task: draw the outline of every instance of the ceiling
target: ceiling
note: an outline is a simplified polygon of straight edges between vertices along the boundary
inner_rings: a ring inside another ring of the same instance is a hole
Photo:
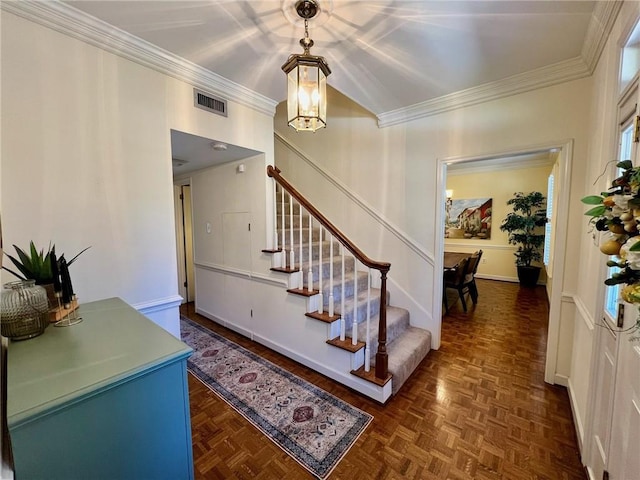
[[[310,21],[310,37],[316,42],[310,53],[325,57],[332,71],[328,79],[330,85],[376,115],[400,109],[559,63],[579,59],[595,40],[589,31],[597,1],[515,1],[497,0],[493,1],[339,0],[319,0],[321,13]],[[291,53],[303,53],[298,43],[304,32],[302,21],[295,12],[295,0],[119,1],[70,1],[64,2],[107,23],[277,102],[286,99],[286,78],[281,68]]]
[[[255,156],[261,153],[257,151],[226,143],[174,130],[171,130],[172,164],[174,176],[178,176],[189,173],[212,166],[231,162]]]

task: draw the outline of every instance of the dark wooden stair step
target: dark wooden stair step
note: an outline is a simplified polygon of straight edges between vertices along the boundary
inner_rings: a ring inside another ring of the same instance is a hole
[[[301,289],[295,288],[291,288],[293,289],[287,289],[287,292],[290,293],[302,296],[309,297],[316,295],[320,293],[319,290],[313,290],[309,291],[305,288]]]
[[[325,323],[332,323],[340,319],[342,317],[338,314],[334,314],[333,316],[329,316],[328,312],[318,313],[317,311],[315,312],[309,312],[305,313],[305,316],[321,321]]]
[[[271,267],[270,270],[289,274],[298,272],[299,270],[298,268],[280,267]]]
[[[391,380],[393,374],[389,373],[385,379],[380,379],[375,376],[375,367],[371,365],[370,371],[366,373],[364,365],[356,370],[352,370],[351,373],[352,374],[379,386],[383,386]]]
[[[354,346],[352,343],[351,338],[347,337],[342,342],[339,337],[335,338],[325,342],[329,344],[350,352],[355,353],[366,346],[365,342],[358,341]]]

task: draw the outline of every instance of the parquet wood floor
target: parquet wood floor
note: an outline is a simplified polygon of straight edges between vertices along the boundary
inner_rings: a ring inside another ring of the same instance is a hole
[[[478,279],[479,303],[465,314],[458,301],[443,319],[442,344],[438,351],[431,351],[400,391],[384,407],[289,359],[196,314],[192,304],[181,307],[182,313],[374,416],[374,420],[333,472],[329,479],[377,479],[582,480],[587,478],[581,465],[566,388],[545,384],[543,380],[546,345],[548,305],[544,288],[522,289],[516,284]],[[196,479],[306,479],[312,476],[197,380],[189,375],[194,460]]]

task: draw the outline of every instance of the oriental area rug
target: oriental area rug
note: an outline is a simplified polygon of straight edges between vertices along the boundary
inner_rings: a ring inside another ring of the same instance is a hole
[[[327,477],[369,424],[373,417],[236,344],[186,318],[181,316],[181,335],[184,342],[195,350],[188,362],[188,370],[270,439],[315,476],[323,480]]]

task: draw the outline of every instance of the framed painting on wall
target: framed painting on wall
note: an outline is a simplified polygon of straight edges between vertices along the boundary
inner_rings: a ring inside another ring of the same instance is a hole
[[[445,238],[490,239],[491,235],[491,226],[492,198],[478,198],[476,199],[448,199],[446,205],[445,230]]]

